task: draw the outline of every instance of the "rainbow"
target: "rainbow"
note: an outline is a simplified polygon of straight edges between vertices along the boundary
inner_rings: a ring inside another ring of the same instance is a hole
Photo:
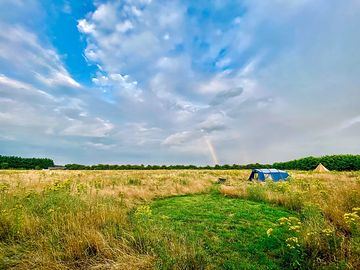
[[[217,156],[216,153],[215,149],[212,143],[211,142],[211,141],[205,134],[204,138],[210,153],[212,159],[214,164],[215,165],[219,164],[219,161]]]

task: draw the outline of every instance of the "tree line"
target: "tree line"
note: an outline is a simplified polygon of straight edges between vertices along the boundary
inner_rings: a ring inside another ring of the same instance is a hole
[[[274,168],[286,170],[314,170],[319,163],[321,163],[330,170],[341,171],[349,171],[360,170],[360,155],[326,155],[328,156],[316,157],[309,157],[283,162],[278,162],[271,164],[263,164],[255,163],[243,165],[235,164],[229,165],[227,164],[223,165],[207,166],[185,165],[130,165],[132,164],[122,165],[101,164],[95,165],[66,164],[64,169],[71,170],[170,170],[193,169],[224,170],[264,168]],[[25,158],[10,156],[0,156],[0,169],[45,169],[54,166],[53,160],[46,158]]]
[[[312,157],[312,156],[304,158],[293,160],[286,162],[278,162],[273,164],[273,167],[278,169],[299,170],[313,170],[317,167],[319,163],[322,163],[327,169],[337,171],[349,171],[360,170],[360,155],[326,155],[328,156],[316,157]]]
[[[226,164],[224,165],[206,166],[184,165],[133,165],[117,165],[101,164],[88,166],[76,164],[69,164],[65,165],[66,169],[73,170],[155,170],[166,169],[170,170],[175,169],[177,170],[182,169],[198,169],[229,170],[238,169],[273,168],[285,170],[313,170],[321,163],[330,170],[339,171],[349,171],[360,170],[360,155],[326,155],[328,156],[316,157],[309,157],[283,162],[278,162],[271,164],[261,164],[257,163],[242,165],[236,164],[230,165]]]
[[[133,165],[129,164],[125,165],[111,165],[107,164],[89,165],[91,166],[76,164],[65,164],[65,168],[69,170],[173,170],[190,169],[197,170],[205,169],[212,170],[210,169],[217,170],[226,170],[241,169],[264,168],[268,168],[270,165],[255,163],[257,164],[237,165],[239,164],[227,165],[204,166],[188,165],[142,165],[144,164],[138,165]]]
[[[4,156],[0,155],[0,169],[45,169],[49,167],[54,166],[54,161],[50,159],[46,158],[25,158],[13,156]]]

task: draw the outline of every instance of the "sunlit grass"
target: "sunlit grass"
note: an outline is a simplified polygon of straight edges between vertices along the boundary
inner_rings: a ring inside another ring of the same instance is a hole
[[[224,198],[213,192],[214,187],[227,197],[233,197],[234,205],[241,204],[239,198],[254,201],[255,205],[267,203],[291,211],[287,214],[281,214],[281,218],[297,217],[300,221],[282,222],[275,214],[270,223],[264,222],[251,234],[281,246],[284,258],[288,261],[287,267],[310,269],[327,268],[360,269],[360,211],[360,172],[331,173],[291,172],[292,177],[290,182],[257,184],[246,181],[250,171],[181,170],[177,171],[21,171],[2,170],[0,176],[0,269],[155,269],[215,269],[219,266],[226,269],[236,268],[240,263],[233,260],[236,254],[242,255],[231,245],[221,241],[234,232],[227,227],[227,219],[221,221],[213,218],[219,212]],[[195,203],[202,196],[210,196],[207,209],[205,204],[198,208],[191,206],[189,216],[200,217],[201,211],[208,216],[196,223],[185,224],[182,232],[174,218],[187,216],[181,212],[187,209],[186,197],[177,197],[153,203],[154,199],[165,198],[189,194],[198,194],[187,198]],[[214,259],[212,254],[201,245],[197,245],[192,231],[206,232],[203,228],[214,228],[214,233],[207,244],[220,241],[227,252]],[[218,177],[227,178],[225,185],[214,185]],[[275,253],[273,260],[275,269],[281,259]],[[171,210],[171,202],[174,198],[179,200]],[[239,207],[239,215],[244,214],[245,208]],[[252,265],[250,259],[242,265]],[[154,226],[146,227],[154,221],[156,215]],[[250,237],[244,231],[243,237]]]
[[[0,269],[6,268],[27,269],[69,269],[82,268],[86,269],[99,267],[121,269],[125,268],[130,269],[153,268],[154,264],[155,254],[144,249],[142,240],[135,235],[136,228],[129,222],[128,213],[135,206],[151,200],[156,197],[163,197],[193,193],[200,193],[209,191],[216,176],[217,172],[168,171],[48,171],[0,171]]]
[[[266,232],[269,227],[273,227],[281,217],[296,216],[297,214],[282,208],[270,206],[266,204],[224,197],[215,192],[204,195],[175,197],[156,201],[150,205],[152,212],[149,223],[144,225],[153,229],[163,228],[164,232],[173,231],[180,237],[187,239],[188,245],[197,246],[197,253],[201,254],[207,269],[282,269],[290,267],[286,251],[285,240],[294,234],[286,229],[279,229],[278,238],[268,237]],[[166,269],[172,269],[173,265],[171,265],[172,257],[166,260],[170,266]]]
[[[308,268],[330,267],[349,269],[360,269],[360,236],[359,232],[360,224],[359,212],[360,198],[360,172],[328,173],[296,172],[292,172],[292,177],[289,181],[276,183],[269,181],[265,183],[235,182],[230,185],[221,187],[221,193],[227,196],[244,198],[256,201],[261,201],[285,207],[300,212],[302,223],[296,226],[297,240],[289,240],[289,244],[303,250],[304,262]],[[289,230],[294,229],[294,224],[288,224]]]

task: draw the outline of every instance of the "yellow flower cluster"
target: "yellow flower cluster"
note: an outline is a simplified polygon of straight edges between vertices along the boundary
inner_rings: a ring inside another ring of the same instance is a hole
[[[57,191],[66,189],[70,188],[71,184],[71,180],[69,178],[68,180],[62,181],[56,181],[53,185],[48,187],[48,190],[51,191]]]
[[[136,209],[135,214],[136,217],[150,217],[152,215],[152,211],[149,205],[143,205],[145,206],[141,206]]]
[[[278,220],[278,221],[280,225],[287,225],[289,226],[289,230],[298,232],[299,230],[300,232],[301,224],[302,224],[300,220],[299,219],[295,217],[290,217],[288,218],[284,217],[283,217]]]
[[[87,188],[87,187],[86,183],[81,183],[77,184],[76,188],[78,193],[85,193]]]
[[[293,225],[295,226],[289,226],[289,230],[291,231],[300,232],[301,226],[297,225]]]
[[[7,183],[0,183],[0,192],[5,192],[3,193],[7,192],[10,187],[11,186]]]
[[[334,231],[335,230],[331,228],[327,228],[325,229],[324,229],[321,231],[324,235],[329,236],[333,235]]]
[[[278,220],[278,221],[280,225],[283,225],[287,223],[288,222],[288,218],[284,217],[283,217]]]
[[[286,239],[287,248],[288,246],[290,249],[294,249],[300,246],[299,241],[300,240],[296,237],[290,237]]]
[[[360,217],[358,213],[358,211],[354,211],[351,213],[346,213],[344,214],[344,218],[345,222],[349,225],[354,224],[358,222],[360,222]],[[354,209],[356,209],[355,207]]]
[[[296,233],[300,233],[302,223],[301,222],[299,218],[295,217],[282,217],[278,219],[279,226],[288,226],[288,230]],[[273,233],[273,228],[269,228],[266,232],[268,237],[270,237]]]
[[[309,232],[305,235],[310,236],[316,235],[316,232]]]
[[[344,214],[344,218],[345,222],[349,225],[352,225],[358,223],[360,224],[360,207],[357,207],[353,208],[351,213],[346,213]]]

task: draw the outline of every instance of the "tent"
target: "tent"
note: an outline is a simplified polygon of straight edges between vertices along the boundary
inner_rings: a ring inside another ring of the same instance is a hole
[[[286,180],[289,176],[289,174],[285,171],[280,170],[276,169],[253,169],[249,178],[250,181],[255,180],[264,181],[267,179],[271,179],[276,182],[282,180]]]
[[[314,170],[314,172],[328,172],[329,171],[325,166],[320,163]]]

